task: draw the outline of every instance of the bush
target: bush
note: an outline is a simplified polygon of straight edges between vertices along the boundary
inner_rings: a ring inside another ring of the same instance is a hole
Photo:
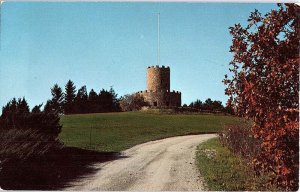
[[[37,165],[33,162],[38,162],[42,159],[45,159],[49,153],[56,151],[62,148],[63,144],[59,142],[58,137],[62,127],[59,123],[60,118],[57,113],[51,112],[42,112],[40,109],[41,105],[35,106],[30,113],[26,100],[24,99],[12,99],[3,109],[0,118],[0,136],[1,140],[0,145],[0,186],[5,187],[9,185],[17,185],[21,182],[18,178],[24,173],[24,169],[28,170],[29,164]],[[22,182],[30,182],[28,178],[23,178]],[[31,170],[35,173],[36,173],[36,170]]]
[[[219,134],[219,138],[222,145],[228,147],[233,153],[237,154],[251,162],[251,160],[257,157],[260,152],[260,149],[261,141],[257,139],[255,139],[251,132],[251,125],[250,125],[246,123],[242,125],[229,125],[224,128]]]
[[[120,106],[122,111],[134,111],[139,110],[144,106],[148,106],[148,103],[145,101],[143,96],[136,94],[132,94],[130,95],[125,95],[125,96],[121,98],[120,102]]]
[[[255,187],[250,190],[265,190],[267,189],[278,190],[278,185],[272,182],[273,179],[272,172],[269,171],[261,172],[253,162],[253,159],[259,158],[261,153],[262,153],[261,149],[262,141],[254,137],[251,130],[251,126],[248,122],[240,125],[229,125],[224,128],[219,134],[219,140],[222,145],[230,150],[234,154],[238,156],[237,158],[241,158],[246,165],[249,172],[253,173],[256,178],[252,181],[252,185],[247,187]]]
[[[299,47],[300,36],[300,18],[299,14],[300,10],[300,6],[293,4],[278,4],[278,10],[272,10],[263,16],[257,9],[250,14],[248,21],[248,25],[243,27],[240,23],[230,27],[230,32],[233,37],[230,50],[233,54],[233,58],[230,64],[230,75],[225,75],[224,83],[227,85],[225,92],[230,98],[235,109],[238,114],[254,121],[252,129],[252,133],[254,137],[262,140],[260,147],[261,152],[259,156],[253,160],[256,169],[267,172],[271,172],[273,177],[273,183],[283,190],[297,190],[299,179],[299,82],[300,46]]]
[[[38,183],[37,179],[41,179],[41,176],[44,176],[38,168],[38,162],[44,162],[44,161],[50,153],[62,149],[63,144],[58,141],[58,139],[53,140],[53,137],[34,129],[21,130],[17,129],[0,129],[0,136],[1,140],[0,145],[0,186],[4,189],[15,189],[24,190],[24,183],[27,184],[34,182]],[[31,180],[34,178],[36,180]],[[39,177],[36,175],[40,175]]]
[[[62,148],[63,145],[57,139],[53,139],[53,137],[39,131],[40,130],[29,129],[25,130],[13,129],[0,129],[0,136],[1,140],[0,147],[0,186],[4,186],[7,181],[7,176],[17,174],[20,170],[13,169],[14,166],[15,168],[23,164],[27,161],[33,158],[37,159],[42,158],[48,153]],[[17,180],[12,182],[18,182]],[[13,163],[13,167],[11,166]]]
[[[62,126],[58,123],[60,119],[58,114],[54,112],[48,111],[41,112],[37,106],[34,108],[33,112],[30,112],[25,98],[16,100],[17,99],[12,99],[2,110],[2,114],[0,118],[0,129],[8,129],[37,130],[40,132],[52,137],[54,141],[61,131]]]
[[[2,163],[6,162],[7,160],[12,159],[25,160],[31,157],[40,157],[44,155],[48,152],[61,148],[62,146],[58,139],[53,140],[53,137],[40,132],[39,130],[29,129],[25,130],[11,129],[8,130],[0,129],[0,136],[1,140],[0,147],[0,158]]]

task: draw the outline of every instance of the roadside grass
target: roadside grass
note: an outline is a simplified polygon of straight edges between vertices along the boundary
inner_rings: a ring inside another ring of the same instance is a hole
[[[218,138],[214,138],[200,144],[197,149],[196,162],[201,174],[204,178],[206,184],[207,190],[214,191],[244,191],[255,190],[253,191],[269,190],[273,191],[277,188],[268,185],[268,176],[264,175],[257,177],[254,172],[251,168],[251,166],[247,165],[247,162],[234,154],[227,148],[221,145]]]
[[[143,112],[121,112],[119,113],[105,113],[89,114],[67,115],[62,116],[60,121],[63,126],[60,136],[60,140],[67,146],[99,151],[107,151],[118,152],[138,144],[153,140],[182,135],[206,133],[216,132],[222,129],[225,125],[232,124],[239,124],[242,120],[236,117],[223,115],[203,114],[195,114],[191,115],[183,114],[147,113]]]

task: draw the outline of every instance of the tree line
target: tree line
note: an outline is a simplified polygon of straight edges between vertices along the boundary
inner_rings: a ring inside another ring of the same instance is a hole
[[[76,90],[76,86],[75,86],[73,81],[70,80],[66,83],[64,91],[57,83],[51,88],[51,92],[52,98],[47,101],[44,107],[44,111],[48,112],[52,112],[60,114],[78,114],[89,113],[110,112],[127,111],[138,110],[145,106],[149,106],[149,105],[142,96],[138,97],[134,94],[128,94],[123,96],[119,98],[112,87],[108,90],[103,89],[98,93],[91,89],[89,93],[88,93],[85,85]],[[208,98],[203,102],[198,99],[195,101],[190,103],[189,106],[183,104],[183,107],[189,107],[201,111],[218,112],[233,113],[233,110],[229,106],[224,107],[221,101],[215,100]]]
[[[16,175],[26,174],[25,183],[30,180],[36,180],[40,175],[39,171],[33,169],[29,175],[23,168],[28,166],[32,160],[39,162],[51,157],[56,153],[62,153],[64,145],[59,140],[58,136],[62,129],[62,125],[60,125],[60,114],[90,113],[120,111],[119,102],[113,88],[106,90],[102,89],[98,94],[93,89],[87,94],[86,85],[77,90],[73,82],[70,79],[65,86],[65,92],[56,83],[51,89],[52,98],[47,101],[43,109],[41,109],[44,104],[36,105],[30,110],[28,103],[24,97],[18,99],[14,98],[2,107],[2,113],[0,117],[0,138],[3,140],[0,143],[0,186],[7,189],[11,187],[15,187],[11,182]]]
[[[222,112],[232,114],[234,113],[233,108],[232,110],[231,106],[226,105],[225,107],[223,106],[221,101],[216,100],[212,100],[210,97],[203,102],[199,99],[195,99],[197,100],[192,102],[188,105],[184,104],[183,107],[187,107],[201,111],[219,112]]]
[[[120,111],[119,100],[117,97],[117,95],[112,87],[108,90],[103,89],[98,93],[91,89],[89,93],[88,93],[85,85],[80,88],[76,92],[76,87],[73,82],[74,81],[69,80],[65,85],[65,89],[64,93],[62,89],[57,83],[51,88],[51,92],[52,98],[47,101],[44,108],[44,111],[57,113],[62,114],[71,114],[88,113],[109,112],[113,112]]]

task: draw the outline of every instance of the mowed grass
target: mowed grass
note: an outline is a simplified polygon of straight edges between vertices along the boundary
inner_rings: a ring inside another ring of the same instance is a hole
[[[118,152],[138,144],[153,140],[180,135],[194,134],[216,132],[222,129],[224,125],[240,123],[241,120],[235,117],[231,116],[207,114],[196,114],[192,115],[178,114],[154,114],[142,112],[121,112],[119,113],[107,113],[89,114],[67,115],[61,117],[62,131],[60,134],[60,140],[63,141],[66,146],[70,146],[99,151],[109,151]]]

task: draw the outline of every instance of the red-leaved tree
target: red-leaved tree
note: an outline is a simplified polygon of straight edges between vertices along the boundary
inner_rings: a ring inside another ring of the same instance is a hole
[[[227,86],[225,93],[230,96],[230,100],[236,109],[237,114],[253,120],[254,124],[252,128],[252,132],[254,136],[262,141],[261,148],[261,153],[252,160],[256,169],[270,172],[273,176],[272,182],[282,189],[289,190],[294,190],[298,189],[299,152],[299,67],[300,14],[300,10],[298,5],[292,4],[278,4],[278,9],[271,11],[263,16],[256,10],[252,12],[248,20],[249,24],[243,28],[239,23],[230,28],[230,32],[233,37],[230,50],[234,55],[233,59],[230,64],[230,75],[225,75],[224,82]]]

